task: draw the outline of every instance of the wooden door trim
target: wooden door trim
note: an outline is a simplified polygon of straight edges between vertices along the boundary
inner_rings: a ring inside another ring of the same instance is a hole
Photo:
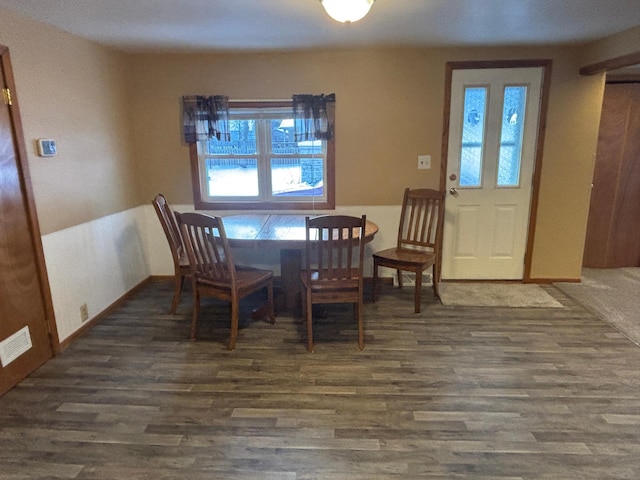
[[[0,45],[0,66],[4,74],[6,87],[10,89],[12,96],[12,104],[9,109],[16,150],[16,163],[23,192],[28,222],[40,285],[40,289],[45,312],[50,344],[54,355],[60,352],[60,345],[45,260],[37,214],[32,188],[22,125],[19,110],[18,98],[12,70],[9,50],[8,46]]]
[[[634,51],[634,52],[584,66],[579,69],[579,73],[582,75],[592,75],[630,66],[637,65],[640,61],[640,51]]]
[[[529,68],[542,67],[543,71],[538,129],[532,183],[532,190],[527,237],[524,262],[523,283],[531,282],[531,261],[535,231],[539,198],[540,183],[547,112],[548,108],[552,61],[551,59],[513,59],[515,60],[492,61],[475,61],[447,62],[445,70],[445,84],[443,128],[441,150],[440,181],[440,190],[446,190],[446,175],[448,163],[448,152],[450,119],[451,89],[453,71],[461,69]],[[442,245],[439,247],[439,263],[442,263]]]

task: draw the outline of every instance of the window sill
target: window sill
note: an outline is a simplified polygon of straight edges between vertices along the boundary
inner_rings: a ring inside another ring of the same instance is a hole
[[[326,201],[322,202],[233,202],[206,202],[195,200],[195,210],[300,210],[300,211],[313,209],[326,210],[335,210],[335,202]]]

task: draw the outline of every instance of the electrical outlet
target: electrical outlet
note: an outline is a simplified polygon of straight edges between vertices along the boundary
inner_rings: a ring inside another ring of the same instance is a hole
[[[80,311],[81,321],[84,322],[88,320],[89,319],[88,308],[87,304],[85,303],[80,306]]]
[[[421,155],[419,156],[418,157],[418,169],[430,169],[431,167],[431,156],[429,155]]]

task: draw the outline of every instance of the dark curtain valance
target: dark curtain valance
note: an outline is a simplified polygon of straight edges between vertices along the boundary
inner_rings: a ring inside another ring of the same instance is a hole
[[[295,129],[295,141],[314,140],[332,140],[334,136],[335,110],[335,93],[326,95],[322,94],[318,95],[304,94],[293,95],[292,99]]]
[[[228,96],[215,95],[213,96],[183,96],[183,127],[184,141],[187,143],[196,143],[197,141],[215,138],[224,141],[230,141],[229,122],[229,111]]]

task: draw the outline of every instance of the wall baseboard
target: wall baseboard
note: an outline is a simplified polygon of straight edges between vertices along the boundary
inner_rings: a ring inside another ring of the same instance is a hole
[[[572,283],[581,283],[581,278],[530,278],[526,283],[549,284],[557,283],[561,282]]]
[[[83,335],[96,325],[103,319],[117,309],[126,301],[152,280],[153,277],[147,277],[124,294],[101,312],[83,324],[82,326],[63,341],[59,343],[56,351],[56,355],[62,352],[78,338]]]

